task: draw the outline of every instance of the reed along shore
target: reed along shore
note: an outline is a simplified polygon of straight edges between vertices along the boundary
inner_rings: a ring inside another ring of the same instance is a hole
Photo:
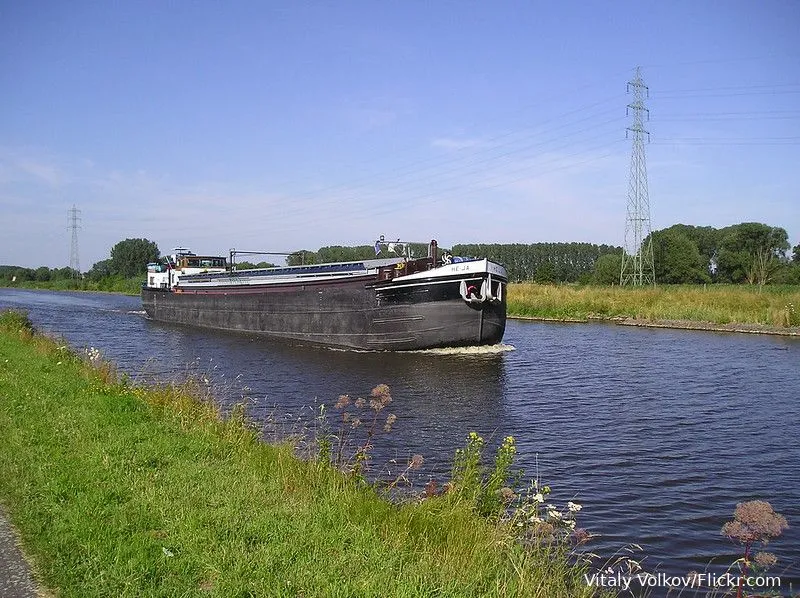
[[[0,315],[0,476],[0,501],[17,530],[43,586],[59,597],[132,596],[360,596],[456,597],[473,596],[545,596],[553,598],[596,595],[585,583],[582,570],[569,565],[563,551],[545,545],[524,549],[510,529],[476,515],[472,505],[450,494],[396,504],[382,498],[373,487],[356,481],[323,462],[298,459],[289,445],[264,444],[240,414],[224,419],[211,402],[198,400],[198,386],[132,387],[94,352],[78,353],[33,331],[24,315],[8,312]]]
[[[507,297],[509,317],[567,321],[607,320],[636,325],[651,325],[665,327],[793,334],[800,334],[800,286],[690,285],[659,285],[655,287],[637,287],[557,285],[543,285],[531,283],[509,284]]]

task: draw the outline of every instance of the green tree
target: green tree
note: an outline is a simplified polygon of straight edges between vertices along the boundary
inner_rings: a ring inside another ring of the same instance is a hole
[[[760,284],[766,284],[785,258],[785,252],[789,249],[788,236],[786,229],[765,225],[764,223],[743,223],[722,229],[717,259],[717,277],[721,282]]]
[[[541,284],[551,284],[556,282],[556,268],[551,262],[542,262],[536,269],[534,276],[534,281]]]
[[[720,236],[720,231],[710,226],[701,227],[683,224],[675,224],[663,230],[654,232],[654,236],[660,233],[677,233],[691,240],[697,247],[700,254],[704,259],[703,271],[709,271],[711,266],[716,260]]]
[[[132,277],[144,273],[148,263],[158,261],[160,254],[159,250],[156,244],[146,239],[135,238],[137,239],[128,239],[118,242],[111,250],[111,273],[126,277]]]
[[[792,262],[798,264],[800,264],[800,243],[792,248],[793,253],[792,256]]]
[[[51,278],[51,273],[50,269],[46,266],[42,266],[37,268],[35,272],[35,280],[40,282],[49,281]]]
[[[69,280],[73,279],[80,278],[80,273],[69,267],[64,267],[60,268],[51,270],[51,280]]]
[[[92,281],[98,281],[112,275],[112,262],[109,258],[95,263],[90,269],[87,274],[87,278]]]
[[[551,266],[554,281],[565,282],[574,282],[584,279],[594,271],[596,261],[600,256],[610,253],[621,252],[621,248],[604,245],[598,245],[586,243],[536,243],[532,244],[461,244],[452,246],[455,255],[487,257],[506,266],[510,281],[518,281],[535,279],[537,270],[545,264],[543,272],[548,272]]]
[[[775,272],[771,281],[773,284],[796,285],[800,285],[800,262],[793,262],[782,263]]]
[[[15,282],[26,282],[35,280],[35,271],[29,268],[18,267],[13,271],[12,276],[12,280],[15,276]]]
[[[657,282],[669,284],[705,283],[712,282],[708,269],[709,261],[701,254],[696,242],[679,229],[672,228],[655,232],[652,237],[655,268]]]
[[[316,253],[308,250],[299,250],[287,256],[287,265],[292,266],[314,264],[319,263],[318,258]]]
[[[618,253],[609,253],[599,256],[594,264],[593,284],[606,285],[618,284],[620,279],[621,265],[621,260],[622,256],[621,251]]]

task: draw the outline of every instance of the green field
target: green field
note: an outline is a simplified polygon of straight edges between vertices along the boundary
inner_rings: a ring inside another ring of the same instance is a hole
[[[525,549],[515,538],[514,526],[477,516],[474,504],[455,492],[393,505],[372,488],[320,461],[298,459],[290,447],[264,444],[239,416],[223,420],[212,404],[197,399],[196,386],[141,389],[123,382],[96,354],[80,355],[30,331],[25,318],[7,311],[0,319],[0,496],[43,583],[59,596],[86,598],[96,596],[359,596],[527,596],[568,597],[593,595],[578,569],[568,565],[563,545],[537,544]]]
[[[686,321],[719,324],[741,324],[780,328],[800,327],[800,287],[795,286],[693,285],[663,285],[641,288],[609,286],[543,285],[529,283],[509,284],[507,301],[509,316],[574,320],[628,318],[651,321]]]

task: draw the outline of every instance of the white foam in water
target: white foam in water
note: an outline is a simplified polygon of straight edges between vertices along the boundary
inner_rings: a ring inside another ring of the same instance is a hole
[[[495,355],[517,350],[514,346],[501,343],[500,344],[465,347],[439,348],[411,351],[407,351],[410,353],[436,354],[441,355],[475,355],[479,356],[486,355]]]
[[[404,350],[394,351],[394,353],[425,354],[446,355],[467,355],[482,356],[495,355],[515,351],[517,347],[500,343],[502,344],[465,347],[440,348],[416,350]],[[377,354],[385,351],[383,351],[382,351],[323,346],[322,348],[330,351]]]

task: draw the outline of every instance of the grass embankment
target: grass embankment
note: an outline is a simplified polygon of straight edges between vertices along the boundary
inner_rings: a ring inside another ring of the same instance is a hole
[[[21,288],[65,291],[69,290],[82,291],[108,292],[132,295],[138,295],[141,291],[141,285],[145,278],[144,274],[134,278],[109,277],[95,281],[87,280],[63,279],[51,281],[37,281],[11,282],[7,280],[0,280],[0,286],[8,288]]]
[[[396,506],[326,464],[298,460],[288,446],[265,445],[238,417],[223,421],[213,405],[196,400],[187,388],[139,389],[116,380],[108,366],[83,358],[28,330],[25,319],[9,311],[0,320],[0,496],[42,578],[60,596],[414,596],[529,596],[568,597],[592,594],[577,569],[570,568],[560,552],[541,548],[524,550],[502,526],[478,517],[469,505],[448,495]]]
[[[642,288],[597,286],[560,286],[523,283],[508,285],[508,316],[571,320],[606,319],[628,318],[656,322],[692,322],[725,325],[739,324],[764,327],[783,328],[800,326],[800,289],[796,286],[767,286],[763,287],[724,285],[693,286],[689,285],[662,286]]]

